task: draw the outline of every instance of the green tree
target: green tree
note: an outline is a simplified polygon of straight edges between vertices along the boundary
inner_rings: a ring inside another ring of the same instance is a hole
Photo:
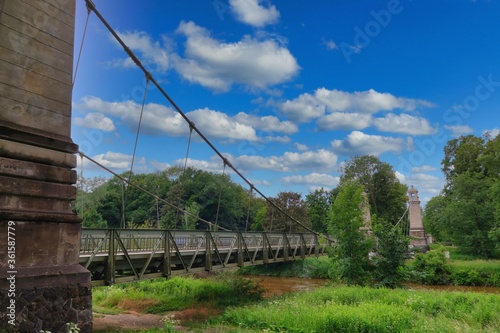
[[[195,202],[192,202],[187,205],[186,206],[185,211],[186,211],[183,215],[183,229],[188,230],[195,230],[199,219],[200,206]]]
[[[276,205],[289,215],[297,220],[307,227],[311,228],[311,222],[309,218],[306,202],[302,198],[301,194],[294,192],[280,192],[277,197],[269,199]],[[275,208],[272,205],[268,204],[264,221],[263,226],[265,230],[270,230],[276,232],[305,232],[304,228],[302,227]]]
[[[254,218],[254,223],[251,224],[251,230],[254,231],[264,231],[264,227],[263,227],[267,211],[267,207],[263,204],[257,211]]]
[[[473,135],[467,135],[448,141],[444,149],[444,157],[441,164],[443,173],[444,173],[446,180],[445,192],[452,189],[454,177],[468,171],[472,173],[482,173],[483,171],[479,158],[482,154],[484,150],[484,139]]]
[[[423,221],[426,232],[432,234],[434,238],[438,241],[445,242],[452,242],[453,240],[447,227],[446,216],[446,210],[449,203],[449,197],[441,194],[430,199],[427,203],[425,207],[423,217]]]
[[[309,218],[311,221],[313,230],[319,233],[327,233],[329,212],[332,200],[332,195],[331,191],[328,191],[323,188],[314,191],[306,195],[306,203],[308,210]]]
[[[442,169],[446,178],[446,184],[441,196],[431,199],[426,208],[423,221],[440,240],[452,240],[463,253],[489,258],[498,255],[498,236],[497,232],[499,224],[498,204],[500,197],[500,190],[497,190],[499,180],[500,144],[500,136],[493,138],[488,134],[484,138],[468,135],[449,141],[445,147],[445,156],[442,162]]]
[[[374,227],[374,233],[377,238],[377,250],[374,258],[375,268],[375,276],[381,286],[393,288],[400,286],[406,276],[404,270],[406,260],[410,258],[409,253],[409,245],[410,239],[403,235],[403,231],[399,226],[395,226],[383,220],[379,219],[375,216],[372,220]]]
[[[493,256],[494,252],[495,244],[488,234],[495,227],[494,206],[488,194],[491,187],[491,179],[478,174],[473,174],[466,172],[453,177],[453,191],[449,194],[450,200],[445,212],[445,221],[448,231],[456,244],[462,252],[469,254],[488,258]]]
[[[330,214],[330,222],[328,230],[335,240],[331,253],[334,262],[335,272],[339,279],[348,284],[355,284],[362,285],[367,283],[371,277],[371,266],[369,258],[369,253],[373,248],[374,240],[364,229],[360,229],[364,226],[363,213],[361,207],[363,199],[362,195],[364,188],[356,181],[345,181],[339,187],[338,194],[332,207]]]
[[[365,155],[351,158],[342,170],[342,174],[340,180],[340,184],[353,180],[357,180],[363,186],[368,198],[372,215],[376,215],[380,218],[385,220],[395,225],[406,210],[407,193],[407,187],[399,182],[391,165],[380,161],[377,157],[370,155]]]

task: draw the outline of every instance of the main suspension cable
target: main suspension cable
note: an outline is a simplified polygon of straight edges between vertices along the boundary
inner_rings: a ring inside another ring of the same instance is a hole
[[[125,51],[136,65],[138,66],[157,88],[160,92],[169,102],[172,106],[188,124],[225,163],[246,183],[271,205],[288,218],[306,230],[319,236],[321,234],[308,227],[289,214],[262,193],[259,189],[255,188],[251,182],[237,169],[232,165],[229,161],[194,124],[173,100],[158,83],[137,57],[114,30],[100,13],[94,4],[91,0],[85,0],[88,6],[96,15]]]

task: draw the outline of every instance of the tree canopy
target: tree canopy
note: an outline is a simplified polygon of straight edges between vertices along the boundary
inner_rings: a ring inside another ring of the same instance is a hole
[[[425,225],[439,241],[452,241],[464,253],[486,258],[498,256],[500,248],[498,244],[500,220],[499,200],[500,196],[500,135],[492,139],[488,134],[484,137],[478,137],[469,134],[449,141],[444,149],[445,156],[442,161],[442,170],[446,178],[446,184],[441,194],[431,199],[427,204],[425,209],[424,220]]]
[[[378,157],[370,155],[357,156],[350,159],[342,170],[342,174],[340,180],[340,184],[354,180],[358,181],[363,186],[369,201],[371,214],[376,215],[380,218],[393,224],[396,224],[406,210],[407,194],[407,187],[400,183],[391,165],[381,161]]]

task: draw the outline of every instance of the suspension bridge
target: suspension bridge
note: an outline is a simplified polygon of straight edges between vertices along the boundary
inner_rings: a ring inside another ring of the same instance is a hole
[[[182,208],[178,202],[171,202],[131,181],[146,93],[142,104],[128,177],[122,177],[79,150],[70,137],[72,92],[85,39],[84,33],[77,62],[73,69],[75,1],[0,0],[0,108],[0,206],[0,225],[3,229],[0,235],[0,303],[12,305],[0,309],[0,330],[30,332],[45,330],[65,332],[67,322],[77,323],[81,332],[92,332],[92,286],[205,271],[296,260],[323,254],[330,239],[320,243],[321,235],[289,214],[250,182],[215,146],[185,114],[108,23],[90,0],[85,0],[89,16],[94,13],[145,76],[146,87],[152,83],[190,127],[186,159],[187,162],[192,132],[197,134],[220,159],[224,171],[228,168],[249,187],[248,195],[259,194],[274,211],[298,226],[304,233],[248,232],[248,222],[244,231],[226,230],[216,221],[203,220]],[[197,219],[210,227],[208,231],[117,229],[82,229],[80,219],[74,214],[71,204],[76,198],[77,154],[112,174],[128,187],[134,187],[183,214]],[[419,202],[416,195],[413,202]]]
[[[80,158],[88,160],[119,179],[128,188],[133,187],[151,196],[157,202],[161,202],[173,208],[178,212],[201,221],[217,231],[143,230],[111,229],[107,230],[86,229],[82,231],[80,250],[80,263],[91,272],[94,285],[106,284],[189,273],[201,270],[212,271],[212,270],[302,259],[306,257],[324,254],[325,246],[320,246],[318,240],[321,235],[291,216],[258,189],[230,162],[186,115],[160,85],[155,78],[144,66],[141,61],[108,23],[90,0],[86,0],[88,15],[95,14],[133,62],[144,73],[146,82],[128,177],[120,175],[80,151]],[[189,135],[184,166],[185,171],[189,153],[190,145],[193,132],[197,134],[220,159],[223,166],[223,174],[228,167],[245,183],[249,186],[249,195],[258,194],[275,210],[302,228],[306,233],[282,233],[248,232],[248,217],[244,232],[228,230],[219,226],[220,194],[215,221],[203,220],[182,208],[179,202],[170,202],[131,181],[146,97],[148,84],[154,85],[167,101],[182,117],[189,127]],[[122,214],[122,226],[126,225],[124,214]],[[81,44],[83,48],[85,36],[84,32]],[[74,76],[77,77],[78,59]],[[123,194],[123,206],[127,196]]]
[[[321,243],[315,234],[289,233],[206,231],[132,229],[83,229],[80,248],[80,264],[91,272],[93,286],[134,281],[138,280],[189,274],[201,271],[213,271],[239,267],[300,260],[325,254],[326,241]]]

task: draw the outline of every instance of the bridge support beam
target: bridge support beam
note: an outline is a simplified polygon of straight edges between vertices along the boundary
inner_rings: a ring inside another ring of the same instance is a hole
[[[0,305],[0,331],[37,332],[43,330],[54,332],[67,332],[66,323],[76,323],[82,332],[92,332],[91,291],[90,273],[79,265],[79,253],[81,226],[80,220],[72,212],[71,201],[75,199],[76,191],[73,185],[76,181],[75,168],[77,147],[70,138],[75,0],[0,0]]]

